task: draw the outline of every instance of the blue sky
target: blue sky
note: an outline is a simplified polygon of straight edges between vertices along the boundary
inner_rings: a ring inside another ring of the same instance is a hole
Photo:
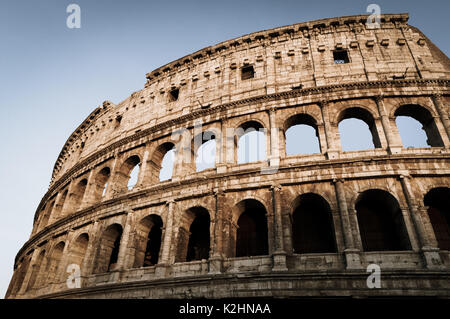
[[[29,236],[36,207],[47,189],[54,163],[66,139],[94,108],[106,100],[117,103],[144,86],[146,73],[166,63],[207,46],[248,33],[289,24],[328,17],[364,14],[369,3],[379,3],[382,13],[410,12],[410,24],[420,28],[430,39],[449,56],[450,44],[448,40],[450,1],[298,1],[252,1],[128,1],[42,0],[38,1],[0,0],[0,105],[2,112],[0,119],[0,130],[2,146],[0,190],[2,206],[0,229],[0,296],[4,296],[10,279],[15,255]],[[66,28],[66,8],[71,2],[81,6],[81,29]]]

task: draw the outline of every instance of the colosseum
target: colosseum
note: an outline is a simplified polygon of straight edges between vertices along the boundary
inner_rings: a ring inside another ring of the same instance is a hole
[[[147,74],[145,87],[118,104],[106,101],[92,112],[68,138],[55,163],[49,188],[36,209],[32,233],[15,258],[13,275],[5,298],[126,298],[343,297],[450,296],[450,120],[450,60],[418,29],[408,24],[408,14],[383,14],[377,26],[367,24],[368,15],[332,18],[296,24],[253,33],[208,47],[169,63]],[[364,121],[374,146],[361,150],[343,151],[339,126],[346,118]],[[301,140],[289,141],[287,130],[299,125],[311,127],[318,152],[310,154],[286,152],[287,145]],[[402,144],[402,135],[396,121],[399,116],[412,118],[422,124],[428,147],[412,147]],[[264,156],[246,161],[240,158],[241,139],[252,132],[263,136]],[[215,160],[200,169],[196,160],[200,149],[207,144],[212,146]],[[368,285],[368,265],[378,265],[381,285],[375,287]]]

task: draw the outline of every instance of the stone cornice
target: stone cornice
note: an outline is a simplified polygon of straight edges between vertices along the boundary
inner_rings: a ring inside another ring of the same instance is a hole
[[[98,107],[88,115],[84,121],[79,125],[69,137],[66,141],[55,163],[53,170],[52,177],[52,181],[61,167],[63,162],[63,159],[65,155],[69,150],[72,145],[77,138],[85,133],[90,126],[91,123],[95,123],[97,119],[109,111],[113,106],[112,102],[104,101],[102,106]]]

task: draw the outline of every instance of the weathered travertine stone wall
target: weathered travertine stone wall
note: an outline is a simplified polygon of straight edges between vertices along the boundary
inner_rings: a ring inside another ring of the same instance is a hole
[[[450,146],[450,62],[418,29],[407,25],[408,14],[383,15],[380,28],[370,29],[365,26],[367,16],[342,17],[297,24],[254,33],[203,49],[148,73],[145,87],[117,105],[107,101],[93,111],[69,138],[56,161],[49,189],[37,209],[32,234],[17,255],[7,298],[58,297],[96,298],[101,297],[127,298],[289,296],[330,296],[449,295],[450,253],[443,234],[448,228],[448,210]],[[329,251],[314,251],[313,247],[322,237],[305,246],[296,213],[303,207],[313,207],[331,218],[319,221],[328,224]],[[344,152],[341,146],[338,123],[346,118],[358,118],[367,123],[373,138],[374,149]],[[265,128],[266,160],[237,164],[237,128]],[[297,124],[306,124],[315,128],[321,153],[306,155],[286,155],[286,130]],[[371,220],[364,212],[374,208],[379,201],[392,213],[392,238],[379,250],[373,245],[382,239],[369,237]],[[423,124],[430,148],[404,148],[395,120],[397,116],[411,116]],[[256,232],[261,251],[242,257],[243,227],[239,217],[250,210],[259,214],[263,231]],[[197,173],[193,159],[199,147],[192,140],[203,132],[212,132],[216,141],[215,167]],[[163,156],[174,147],[177,152],[170,180],[160,182],[159,177]],[[374,263],[380,265],[383,276],[382,289],[368,289],[366,267]],[[69,264],[80,265],[81,288],[68,288],[66,269]],[[131,172],[137,165],[139,172],[136,185],[130,189],[126,186]],[[187,138],[175,141],[172,132],[182,129]],[[148,237],[151,244],[160,241],[160,248],[147,248]],[[192,246],[197,229],[201,229],[197,245]]]

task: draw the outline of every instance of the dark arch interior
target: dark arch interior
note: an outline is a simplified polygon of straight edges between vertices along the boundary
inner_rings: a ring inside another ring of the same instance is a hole
[[[187,251],[186,261],[209,259],[210,243],[210,217],[208,211],[205,209],[200,207],[196,207],[189,210],[195,215],[195,217],[190,227],[190,233]]]
[[[297,206],[293,214],[293,247],[295,253],[321,253],[336,252],[336,247],[333,224],[330,207],[326,201],[320,196],[316,194],[309,193],[300,196]]]
[[[46,269],[44,276],[47,276],[47,282],[49,283],[53,283],[53,281],[57,278],[57,274],[58,268],[61,262],[62,256],[64,250],[65,244],[65,242],[61,241],[55,246],[51,252],[51,253]]]
[[[256,130],[263,128],[263,127],[259,122],[255,121],[249,121],[240,125],[240,129],[241,127],[245,132],[248,129],[252,128]]]
[[[402,105],[395,111],[394,116],[405,116],[413,118],[422,124],[427,137],[427,144],[433,147],[440,147],[444,146],[444,145],[433,118],[429,111],[421,106],[417,105]]]
[[[95,264],[94,273],[103,273],[114,269],[118,260],[119,251],[120,247],[120,242],[122,235],[123,230],[121,225],[117,224],[112,224],[106,228],[101,237],[100,242],[95,260]]]
[[[161,218],[155,214],[150,217],[152,224],[150,231],[148,233],[147,242],[145,251],[144,260],[143,266],[145,267],[154,265],[158,263],[159,255],[161,244],[162,228],[163,224]]]
[[[110,168],[108,167],[104,167],[98,174],[95,181],[95,200],[99,200],[103,195],[104,190],[107,182],[108,182],[110,175]]]
[[[428,206],[428,212],[429,216],[435,235],[439,248],[445,250],[450,250],[450,188],[444,187],[441,187],[433,189],[426,194],[424,198],[424,202],[425,206]]]
[[[113,246],[109,248],[112,248],[110,257],[108,265],[108,271],[112,270],[117,263],[119,254],[120,244],[122,233],[122,228],[120,227],[116,227],[115,231],[114,229],[114,234],[112,234],[114,238],[114,241],[111,241],[112,245]]]
[[[242,212],[237,222],[238,226],[236,240],[236,257],[267,255],[268,253],[268,239],[267,232],[268,234],[266,211],[263,205],[259,202],[255,200],[245,200],[242,204]]]
[[[355,206],[357,213],[359,228],[364,251],[389,251],[410,250],[411,248],[409,240],[404,223],[402,214],[398,203],[396,199],[386,191],[378,190],[369,190],[362,193],[359,197]]]

